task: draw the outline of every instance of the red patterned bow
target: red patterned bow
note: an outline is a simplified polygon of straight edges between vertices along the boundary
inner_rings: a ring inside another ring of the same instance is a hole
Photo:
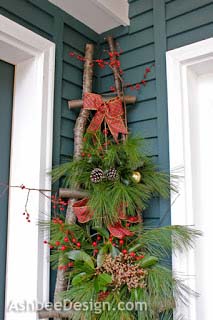
[[[104,119],[105,119],[110,131],[116,142],[118,142],[118,134],[121,133],[126,134],[128,133],[122,118],[123,113],[122,100],[118,97],[112,99],[105,102],[100,95],[92,93],[85,93],[83,101],[83,108],[89,110],[95,110],[97,111],[90,124],[87,130],[91,132],[97,131],[100,127]]]

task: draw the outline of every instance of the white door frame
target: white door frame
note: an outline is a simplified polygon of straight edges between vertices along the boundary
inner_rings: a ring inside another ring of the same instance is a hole
[[[51,189],[51,179],[47,172],[51,169],[52,163],[53,110],[55,54],[55,44],[5,17],[0,14],[0,59],[15,65],[15,76],[13,110],[11,150],[10,173],[10,185],[19,185],[23,184],[31,188]],[[49,251],[43,244],[43,235],[39,230],[37,223],[39,219],[49,219],[50,211],[50,201],[37,192],[31,192],[28,209],[31,215],[31,223],[27,223],[22,215],[26,199],[26,191],[12,188],[9,192],[8,235],[7,260],[6,283],[6,305],[5,320],[14,320],[23,319],[30,320],[37,319],[36,312],[8,312],[7,308],[11,302],[15,304],[21,302],[33,303],[38,302],[49,302],[49,263],[48,259]]]
[[[195,117],[194,112],[196,101],[196,94],[198,87],[198,82],[199,76],[213,71],[213,38],[205,40],[170,51],[166,52],[167,68],[168,108],[169,120],[169,135],[170,163],[171,173],[183,171],[184,178],[179,180],[179,196],[172,206],[171,211],[172,215],[171,220],[173,225],[199,225],[200,218],[198,218],[195,208],[194,176],[196,168],[193,162],[196,158],[197,152],[193,146],[193,130],[197,130],[192,125],[192,117]],[[186,281],[189,286],[199,292],[200,290],[196,280],[196,273],[198,278],[199,276],[196,271],[200,264],[198,257],[199,251],[190,251],[188,254],[173,256],[173,270],[183,273],[190,276]],[[188,320],[201,320],[197,317],[199,305],[199,300],[190,299],[190,306],[185,308],[179,305],[177,313],[182,311]],[[209,281],[209,296],[211,293],[211,284]],[[212,212],[211,206],[208,213]]]

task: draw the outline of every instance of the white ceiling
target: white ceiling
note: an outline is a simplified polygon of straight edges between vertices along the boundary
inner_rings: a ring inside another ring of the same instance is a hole
[[[121,25],[129,25],[129,20],[128,15],[129,5],[127,0],[48,0],[86,25],[88,26],[99,34]]]

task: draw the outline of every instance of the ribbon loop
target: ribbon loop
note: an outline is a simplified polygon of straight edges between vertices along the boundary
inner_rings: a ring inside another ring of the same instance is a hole
[[[128,132],[126,128],[122,118],[123,112],[122,100],[118,97],[112,99],[105,102],[100,95],[92,93],[85,93],[83,100],[83,108],[89,110],[96,110],[96,113],[91,122],[87,130],[89,132],[93,132],[99,130],[100,127],[103,121],[105,120],[113,137],[116,142],[118,142],[118,133],[127,134]]]

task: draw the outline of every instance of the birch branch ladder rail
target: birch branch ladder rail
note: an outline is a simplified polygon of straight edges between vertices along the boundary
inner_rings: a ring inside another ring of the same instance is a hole
[[[89,111],[82,108],[78,117],[75,124],[74,133],[74,158],[76,159],[80,158],[82,149],[83,139],[85,128],[89,115]],[[93,72],[92,63],[94,51],[94,44],[86,44],[85,51],[85,59],[83,77],[83,95],[87,92],[92,92],[92,82]],[[60,301],[59,293],[66,289],[67,283],[64,270],[58,270],[57,274],[56,285],[55,289],[54,302]],[[68,202],[67,210],[66,215],[66,221],[69,223],[75,223],[76,220],[75,215],[72,209],[72,206],[75,201],[75,198],[70,198]],[[59,317],[55,319],[60,319]]]

